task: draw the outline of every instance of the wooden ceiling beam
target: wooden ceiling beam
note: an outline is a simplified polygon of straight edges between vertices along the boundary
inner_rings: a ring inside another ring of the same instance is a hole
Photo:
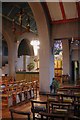
[[[74,18],[70,19],[60,20],[52,21],[52,24],[58,24],[65,23],[74,22],[78,22],[80,20],[77,18]]]
[[[47,14],[51,24],[52,21],[50,13],[48,6],[46,2],[43,2],[42,4],[44,7]]]
[[[59,3],[61,11],[63,19],[64,21],[66,18],[66,16],[63,4],[61,0],[60,1]]]
[[[80,21],[80,2],[76,2],[76,6],[78,14],[78,17]]]

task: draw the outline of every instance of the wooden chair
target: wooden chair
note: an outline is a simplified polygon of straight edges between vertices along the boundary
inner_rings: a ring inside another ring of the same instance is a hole
[[[16,94],[16,103],[20,103],[22,100],[22,87],[20,86],[16,86],[16,91],[17,89]]]
[[[27,83],[23,84],[23,92],[25,100],[27,100]]]
[[[27,120],[30,120],[30,112],[28,112],[18,111],[13,109],[9,109],[11,116],[11,120],[15,120],[14,115],[12,114],[16,113],[14,114],[26,115],[27,117],[26,116]],[[18,119],[19,119],[19,118],[18,117]]]
[[[65,113],[63,114],[68,113],[70,112],[70,107],[71,105],[67,103],[68,104],[64,103],[55,103],[53,102],[48,104],[51,105],[51,110],[48,112],[53,113],[62,113],[60,114]]]
[[[32,77],[32,82],[36,81],[37,83],[37,88],[39,88],[39,76],[37,77]]]
[[[68,120],[80,120],[80,118],[76,116],[72,115],[68,117]]]
[[[21,90],[22,96],[22,100],[21,98],[22,102],[25,101],[25,85],[26,84],[22,83],[21,88],[22,92]]]
[[[31,82],[27,82],[26,86],[27,92],[26,91],[27,95],[26,93],[27,97],[27,100],[31,99],[31,91],[32,87],[31,86]]]
[[[43,112],[39,112],[39,113],[41,116],[41,120],[54,120],[56,117],[56,120],[59,120],[57,119],[62,120],[66,120],[66,115],[64,114],[55,114]]]
[[[75,102],[80,103],[80,93],[78,94],[73,95],[75,96]]]
[[[27,93],[30,99],[33,98],[34,98],[34,92],[32,84],[32,82],[28,82],[27,85],[27,92],[29,93]]]
[[[69,84],[70,78],[70,76],[68,75],[62,75],[62,83],[65,84]]]
[[[80,120],[80,118],[76,116],[72,115],[64,114],[56,114],[43,112],[38,113],[41,115],[41,120]]]
[[[78,116],[79,118],[80,116],[80,103],[74,103],[73,107],[74,105],[74,115]]]
[[[37,80],[32,82],[32,86],[34,94],[34,97],[38,98],[37,97],[37,87],[38,81]]]
[[[48,93],[47,96],[47,101],[61,102],[60,101],[60,94],[55,93],[57,94]]]
[[[10,89],[12,92],[13,105],[16,105],[16,101],[18,100],[16,100],[17,92],[17,86],[12,85]]]
[[[51,113],[57,112],[60,113],[66,113],[71,112],[72,108],[73,103],[72,105],[72,99],[71,98],[73,97],[74,98],[74,96],[69,96],[67,94],[67,96],[64,94],[48,94],[47,96],[48,108],[48,112]],[[65,97],[66,99],[64,99]],[[68,97],[69,97],[70,98],[68,98]],[[73,99],[73,100],[74,100],[75,99]],[[65,101],[64,102],[64,100],[65,100]],[[67,97],[67,98],[66,98],[66,97]]]
[[[30,91],[27,81],[23,86],[23,92],[25,100],[31,99],[30,98]]]
[[[73,104],[75,101],[75,96],[74,95],[66,94],[61,94],[61,101],[65,103],[69,103]]]
[[[44,112],[47,112],[48,111],[47,102],[48,101],[43,101],[31,100],[31,106],[32,104],[31,110],[33,114],[33,120],[34,120],[36,119],[34,118],[39,119],[39,116],[35,116],[37,115],[35,114],[39,115],[37,114],[42,111]]]
[[[48,106],[48,112],[50,112],[53,107],[51,106],[53,106],[52,103],[59,103],[60,101],[60,95],[58,94],[53,94],[49,93],[51,94],[47,94],[47,98]]]

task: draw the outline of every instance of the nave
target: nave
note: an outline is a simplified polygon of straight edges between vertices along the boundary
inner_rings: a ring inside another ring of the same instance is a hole
[[[80,90],[78,86],[77,87],[73,86],[75,87],[70,86],[66,86],[61,88],[57,92],[56,94],[48,93],[47,93],[43,95],[39,95],[39,91],[37,91],[37,98],[31,99],[22,103],[16,105],[12,107],[6,108],[2,110],[2,120],[17,120],[21,119],[22,120],[26,120],[26,116],[27,115],[22,116],[24,115],[19,115],[14,113],[14,111],[13,112],[14,119],[11,117],[10,110],[17,110],[15,111],[22,112],[28,112],[30,115],[30,119],[28,118],[27,120],[80,120],[80,92],[79,92]]]
[[[32,102],[28,101],[21,104],[16,105],[18,106],[16,106],[11,107],[17,110],[26,111],[30,111],[31,112],[31,103]],[[3,109],[2,112],[2,120],[6,119],[4,120],[6,120],[11,118],[9,110],[9,108],[5,108],[7,109]],[[41,95],[39,95],[39,92],[37,98],[34,99],[38,100],[45,101],[47,100],[47,96]],[[24,116],[17,115],[14,117],[19,118],[20,116],[20,118]],[[31,118],[32,118],[32,114],[31,113]],[[25,115],[24,117],[26,117]]]

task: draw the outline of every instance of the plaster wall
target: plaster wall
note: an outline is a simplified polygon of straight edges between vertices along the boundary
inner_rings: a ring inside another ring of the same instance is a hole
[[[55,38],[64,38],[77,37],[79,36],[79,31],[78,33],[79,27],[79,26],[78,22],[69,22],[71,23],[57,24],[53,24],[52,31],[53,40]]]
[[[79,37],[79,23],[77,22],[69,22],[71,23],[58,24],[54,24],[52,28],[52,35],[53,39],[64,38],[64,40],[62,40],[63,42],[63,74],[69,74],[70,72],[70,66],[69,68],[70,62],[70,58],[69,54],[70,56],[69,46],[68,39],[73,37],[73,38],[75,37]],[[79,58],[78,55],[78,51],[74,51],[72,54],[72,59],[76,59],[75,60]],[[77,47],[73,46],[74,49]],[[67,39],[66,41],[65,39],[66,37]]]
[[[0,16],[0,69],[2,66],[2,16]],[[2,2],[0,0],[0,13],[2,13]],[[1,71],[0,73],[1,75]]]
[[[45,92],[43,93],[51,91],[50,90],[50,86],[49,88],[50,84],[51,80],[52,82],[53,74],[53,57],[50,44],[50,39],[48,25],[46,17],[43,9],[40,3],[34,3],[36,4],[30,3],[29,4],[33,12],[36,22],[39,36],[40,44],[39,56],[40,60],[40,73],[39,77],[40,81],[40,92]]]
[[[80,78],[80,43],[78,47],[79,49],[79,54],[78,52],[79,60],[79,80]],[[80,39],[80,22],[78,22],[78,35]]]
[[[63,74],[70,74],[70,57],[69,44],[68,40],[62,40],[63,52]]]
[[[72,61],[78,61],[79,59],[78,52],[80,52],[76,49],[77,50],[73,50],[72,53]]]
[[[5,76],[5,74],[9,75],[9,65],[7,63],[4,68],[3,66],[2,69],[2,74],[4,74]]]
[[[24,33],[21,35],[19,35],[15,37],[12,31],[12,22],[7,20],[8,19],[2,18],[3,23],[2,21],[3,25],[2,23],[2,32],[4,37],[7,42],[8,46],[8,57],[9,71],[9,75],[14,76],[15,76],[15,72],[16,66],[15,66],[17,61],[17,57],[18,49],[20,43],[22,39],[26,39],[31,40],[34,38],[34,34],[32,33]],[[20,31],[18,24],[16,27],[18,32],[19,32],[19,29]],[[18,41],[19,42],[16,41],[17,39]]]

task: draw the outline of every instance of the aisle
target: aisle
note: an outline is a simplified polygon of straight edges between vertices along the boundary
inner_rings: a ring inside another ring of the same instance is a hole
[[[15,108],[16,110],[27,111],[31,111],[31,105],[30,101],[28,102],[21,104],[23,105],[19,105],[12,107]],[[6,108],[6,110],[5,108],[2,112],[2,118],[5,118],[5,120],[10,120],[10,114],[9,109]],[[42,95],[40,95],[38,94],[37,100],[42,100],[43,101],[47,99],[47,97]],[[16,118],[20,116],[19,115],[17,116],[16,117]],[[32,113],[31,116],[32,118]],[[22,117],[21,115],[20,118]],[[25,115],[24,117],[26,117]]]

